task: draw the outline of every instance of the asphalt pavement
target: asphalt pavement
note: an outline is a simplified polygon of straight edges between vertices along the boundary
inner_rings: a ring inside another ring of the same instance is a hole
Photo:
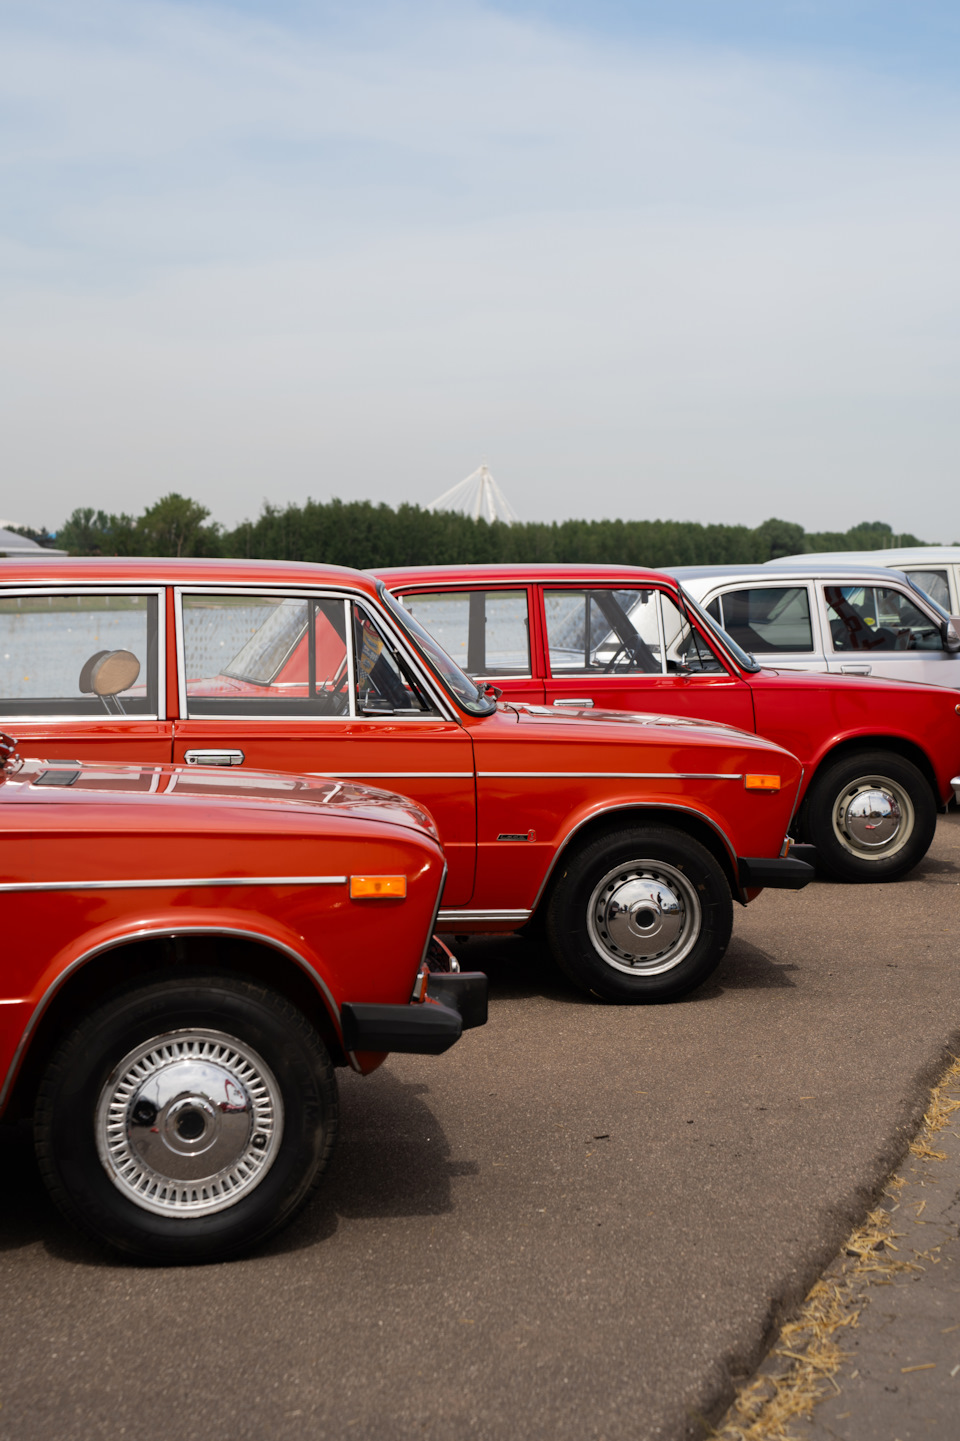
[[[441,1058],[394,1057],[370,1079],[342,1074],[343,1131],[327,1181],[311,1208],[268,1248],[239,1262],[192,1269],[144,1269],[101,1254],[70,1232],[45,1199],[28,1146],[17,1136],[0,1139],[0,1316],[0,1436],[24,1441],[157,1434],[170,1441],[258,1438],[603,1438],[608,1441],[695,1437],[722,1414],[736,1381],[753,1374],[775,1333],[898,1167],[947,1054],[960,1054],[960,960],[956,943],[960,872],[960,815],[941,817],[933,850],[911,878],[893,885],[849,887],[817,883],[798,894],[768,893],[736,916],[733,943],[715,979],[681,1004],[644,1008],[605,1007],[572,991],[530,942],[474,941],[461,948],[463,961],[492,975],[491,1021]],[[915,1434],[953,1436],[929,1425]]]

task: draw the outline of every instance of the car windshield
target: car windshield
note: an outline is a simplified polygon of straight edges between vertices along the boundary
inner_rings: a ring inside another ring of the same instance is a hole
[[[436,672],[461,706],[470,713],[479,716],[492,714],[496,709],[496,701],[494,697],[486,695],[456,664],[437,642],[382,584],[378,587],[381,598],[409,636],[418,650]]]
[[[697,617],[707,634],[719,639],[741,668],[749,672],[759,672],[762,668],[753,655],[743,649],[684,589],[679,587],[682,601],[689,611]]]

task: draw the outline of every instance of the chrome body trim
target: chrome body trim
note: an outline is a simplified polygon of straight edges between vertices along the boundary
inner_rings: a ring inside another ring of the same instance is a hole
[[[321,992],[332,1014],[339,1035],[342,1042],[342,1028],[339,1007],[323,977],[296,950],[282,942],[258,932],[223,926],[186,926],[147,928],[108,940],[77,957],[53,980],[38,1003],[14,1053],[0,1092],[0,1112],[6,1103],[13,1080],[30,1039],[53,997],[67,979],[83,964],[108,951],[139,940],[190,935],[224,935],[243,938],[268,945],[288,956],[306,973]]]
[[[438,922],[458,923],[472,921],[521,922],[527,920],[533,912],[526,910],[472,910],[468,908],[445,910],[441,908],[438,914]]]
[[[474,778],[474,771],[409,771],[397,769],[386,771],[360,770],[356,771],[345,770],[336,767],[336,777],[349,779],[378,778]],[[306,772],[309,776],[326,777],[330,772]]]
[[[157,600],[157,713],[142,713],[126,718],[138,722],[164,721],[168,719],[166,700],[166,586],[154,584],[142,586],[93,585],[86,586],[69,585],[33,587],[13,586],[0,588],[0,595],[4,598],[20,596],[67,596],[90,592],[97,594],[151,596]],[[44,713],[13,715],[3,712],[0,700],[0,716],[12,722],[42,722],[46,724],[116,724],[118,716],[105,713],[50,716]]]
[[[484,778],[599,778],[677,780],[743,780],[743,774],[723,773],[700,773],[678,772],[650,773],[636,772],[572,771],[477,771],[477,779]]]
[[[344,876],[280,876],[201,878],[155,878],[120,880],[94,880],[0,883],[0,893],[32,891],[37,892],[76,890],[153,889],[197,887],[222,887],[276,885],[325,885],[346,884],[348,877]]]

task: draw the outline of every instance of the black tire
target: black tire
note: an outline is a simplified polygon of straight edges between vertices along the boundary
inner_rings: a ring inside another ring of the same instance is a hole
[[[935,834],[937,805],[928,783],[916,766],[899,756],[883,751],[864,751],[839,759],[815,777],[807,803],[805,825],[807,835],[817,849],[818,868],[829,878],[851,882],[891,881],[909,872],[927,852]]]
[[[719,964],[730,940],[733,916],[731,890],[721,866],[705,847],[682,831],[653,825],[626,828],[606,833],[563,857],[547,902],[545,921],[548,941],[556,963],[578,987],[605,1000],[620,1003],[662,1002],[677,999],[702,983]]]
[[[258,985],[224,974],[185,975],[180,971],[117,993],[72,1030],[52,1056],[41,1083],[35,1115],[35,1141],[41,1172],[54,1201],[69,1219],[98,1240],[146,1261],[181,1264],[226,1259],[276,1233],[306,1202],[318,1184],[337,1135],[338,1105],[334,1070],[320,1038],[304,1016],[280,996]]]

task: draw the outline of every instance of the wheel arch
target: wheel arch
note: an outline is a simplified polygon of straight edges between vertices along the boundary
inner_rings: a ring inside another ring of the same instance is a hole
[[[626,822],[633,821],[647,825],[664,824],[683,832],[701,843],[721,866],[735,898],[743,900],[732,847],[719,826],[701,813],[684,807],[652,803],[648,805],[624,804],[590,815],[570,830],[555,855],[535,899],[531,914],[536,914],[545,904],[567,858],[599,836],[617,829]]]
[[[184,976],[211,969],[265,985],[297,1007],[315,1027],[336,1066],[346,1064],[336,1002],[320,975],[295,950],[261,933],[211,925],[180,928],[118,937],[99,945],[75,959],[55,980],[37,1007],[12,1062],[0,1096],[7,1120],[29,1116],[46,1061],[81,1013],[135,978],[147,982],[156,974],[182,968]]]
[[[944,802],[940,794],[935,772],[929,757],[920,745],[903,737],[889,734],[863,734],[840,740],[822,753],[811,771],[800,808],[802,820],[805,814],[809,798],[816,785],[818,778],[827,767],[838,761],[847,759],[861,752],[876,750],[886,751],[915,765],[923,776],[938,808],[942,808]]]

